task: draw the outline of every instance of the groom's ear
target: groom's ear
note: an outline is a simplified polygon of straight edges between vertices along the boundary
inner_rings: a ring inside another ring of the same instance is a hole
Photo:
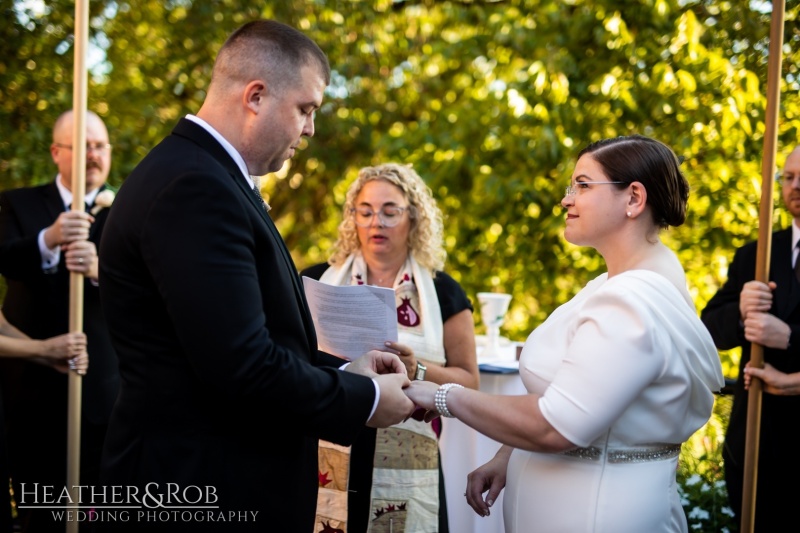
[[[242,94],[242,102],[243,106],[253,113],[257,114],[262,111],[267,102],[267,86],[265,82],[261,80],[253,80],[246,85]]]

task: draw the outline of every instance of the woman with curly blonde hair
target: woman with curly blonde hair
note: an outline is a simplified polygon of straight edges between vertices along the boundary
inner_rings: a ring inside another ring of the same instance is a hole
[[[328,262],[302,271],[303,275],[334,285],[356,285],[367,284],[395,289],[400,355],[411,379],[423,379],[438,383],[456,382],[466,387],[477,388],[479,381],[471,304],[461,286],[442,270],[445,258],[442,216],[428,186],[409,165],[388,163],[361,169],[347,192],[338,239]],[[351,533],[390,530],[383,525],[391,522],[394,531],[443,532],[448,530],[443,482],[439,463],[438,426],[413,419],[384,430],[365,429],[349,451],[320,443],[320,493],[317,523],[345,529]]]
[[[360,170],[357,178],[348,190],[343,210],[343,219],[339,226],[339,237],[334,247],[334,251],[328,262],[332,265],[341,264],[348,256],[360,249],[360,244],[355,217],[349,216],[356,211],[356,200],[364,185],[374,180],[383,180],[399,188],[407,199],[410,206],[409,216],[411,220],[411,227],[408,233],[407,246],[420,265],[432,272],[442,270],[447,255],[443,247],[443,225],[441,212],[432,196],[429,188],[419,176],[410,166],[388,163],[375,167],[366,167]]]

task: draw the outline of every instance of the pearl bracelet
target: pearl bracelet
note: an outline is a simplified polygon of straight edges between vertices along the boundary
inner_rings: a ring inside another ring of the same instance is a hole
[[[434,404],[441,417],[454,418],[454,416],[447,407],[446,398],[448,392],[454,388],[464,388],[462,385],[454,383],[447,383],[440,386],[437,390],[434,397]]]

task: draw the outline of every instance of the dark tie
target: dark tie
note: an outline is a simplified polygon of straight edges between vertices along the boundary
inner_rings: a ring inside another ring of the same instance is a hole
[[[264,200],[259,189],[255,184],[252,189],[253,192],[259,203],[264,207],[266,211],[269,211],[271,208]]]
[[[85,203],[85,209],[83,209],[87,212],[91,212],[90,211],[91,206],[87,203]],[[66,206],[66,211],[71,211],[72,209],[72,205],[70,204]]]
[[[797,259],[795,262],[794,269],[795,275],[798,281],[800,281],[800,254],[799,254]],[[800,248],[800,241],[797,242],[799,243],[795,246],[799,248]]]

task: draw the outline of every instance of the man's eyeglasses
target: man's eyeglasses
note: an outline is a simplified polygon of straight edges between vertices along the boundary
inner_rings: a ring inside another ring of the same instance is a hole
[[[93,151],[100,152],[104,152],[109,151],[112,147],[112,145],[108,143],[93,142],[86,142],[86,149],[87,153]],[[57,143],[53,143],[53,145],[63,149],[72,150],[74,146],[67,144]]]
[[[585,182],[578,182],[573,185],[566,186],[565,191],[565,196],[575,196],[579,190],[584,189],[588,189],[590,185],[607,184],[623,184],[626,182],[618,181],[611,181],[601,182],[587,181]]]
[[[386,227],[395,227],[402,219],[402,215],[407,209],[409,212],[409,216],[413,218],[413,207],[390,206],[386,206],[375,213],[372,209],[364,208],[354,208],[350,211],[354,218],[356,225],[363,227],[368,227],[372,224],[373,218],[377,215],[380,224]]]
[[[791,185],[800,175],[800,174],[793,174],[781,173],[780,171],[775,174],[775,181],[780,184],[786,183]]]

